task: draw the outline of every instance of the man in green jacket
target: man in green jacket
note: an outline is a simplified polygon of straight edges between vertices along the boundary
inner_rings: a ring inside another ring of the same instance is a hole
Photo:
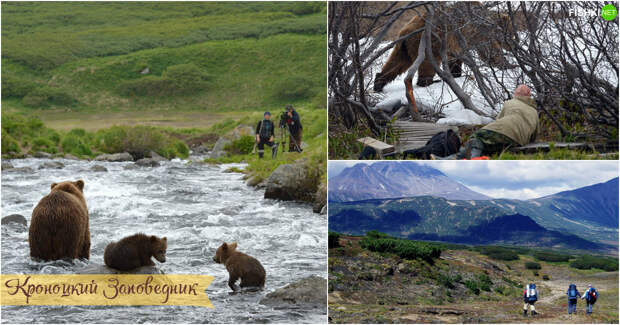
[[[490,123],[474,133],[469,140],[456,154],[443,158],[439,158],[431,154],[431,159],[468,159],[499,153],[506,149],[511,147],[522,146],[535,141],[537,135],[539,122],[535,102],[531,95],[531,91],[529,87],[525,85],[519,85],[514,92],[514,98],[505,102],[502,110],[495,121]]]

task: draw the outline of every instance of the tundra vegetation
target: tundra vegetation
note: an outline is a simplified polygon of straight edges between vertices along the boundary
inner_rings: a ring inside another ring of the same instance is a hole
[[[571,322],[566,314],[567,302],[565,293],[569,283],[575,283],[584,291],[588,284],[593,284],[600,293],[591,321],[602,323],[616,322],[618,315],[618,258],[608,256],[591,256],[587,252],[575,250],[568,251],[523,247],[501,246],[476,246],[438,242],[428,242],[400,239],[375,231],[370,231],[363,237],[330,232],[329,265],[329,280],[328,285],[330,323],[464,323],[468,322],[485,323],[522,323],[522,296],[525,283],[536,283],[539,294],[537,323]],[[400,250],[392,249],[376,250],[370,243],[379,243],[387,240],[398,241],[401,245],[418,248],[431,247],[440,253],[431,257],[420,255],[403,257]],[[584,305],[580,301],[576,322],[586,322]],[[588,259],[588,264],[574,263]]]
[[[285,2],[119,3],[112,5],[100,2],[49,3],[48,2],[2,4],[2,153],[4,157],[21,157],[39,151],[60,155],[68,153],[81,158],[91,158],[101,153],[148,149],[167,157],[187,157],[190,148],[200,144],[208,148],[220,137],[242,123],[253,127],[264,111],[281,112],[286,104],[292,104],[300,111],[304,125],[304,139],[312,149],[302,155],[316,158],[326,151],[326,124],[325,120],[326,94],[326,4],[319,2]],[[267,173],[292,158],[278,160],[249,161],[250,167]],[[247,153],[250,143],[246,137],[229,149],[238,156]]]

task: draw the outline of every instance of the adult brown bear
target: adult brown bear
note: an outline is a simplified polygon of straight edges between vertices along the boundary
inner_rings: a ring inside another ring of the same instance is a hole
[[[74,182],[67,181],[51,184],[51,192],[41,199],[33,211],[29,231],[30,257],[42,260],[56,260],[66,258],[84,258],[89,259],[90,255],[89,215],[83,193],[84,183],[81,179]]]
[[[458,57],[461,50],[455,31],[458,28],[470,46],[474,46],[481,59],[491,65],[501,68],[509,67],[503,55],[502,49],[503,44],[497,40],[498,31],[511,27],[510,20],[507,15],[494,13],[485,8],[478,2],[458,2],[452,6],[440,7],[441,15],[448,15],[450,22],[447,29],[448,65],[454,77],[460,77],[462,72],[462,62]],[[376,74],[374,84],[374,91],[383,91],[384,86],[409,69],[417,57],[419,45],[423,33],[419,32],[395,45],[387,61],[383,66],[381,72]],[[424,29],[428,13],[424,11],[413,17],[399,32],[398,39],[416,31]],[[433,83],[435,71],[427,56],[418,68],[418,86],[425,87]],[[440,54],[441,40],[433,35],[431,39],[432,54],[436,62],[441,66],[441,58]],[[485,18],[475,22],[467,21],[465,19],[472,16]],[[433,32],[443,39],[445,34],[437,27]],[[463,12],[473,13],[464,17]]]

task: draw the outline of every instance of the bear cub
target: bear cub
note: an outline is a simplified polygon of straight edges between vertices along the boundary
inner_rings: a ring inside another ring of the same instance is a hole
[[[250,256],[236,250],[237,246],[237,242],[230,244],[224,243],[217,249],[216,254],[213,259],[216,263],[225,265],[229,275],[228,285],[233,291],[237,291],[235,284],[238,279],[241,279],[240,287],[264,287],[266,275],[264,268],[258,260]]]
[[[151,258],[153,257],[163,264],[166,260],[165,256],[167,248],[167,237],[159,238],[155,236],[149,236],[139,233],[134,235],[126,237],[117,242],[113,242],[107,245],[104,254],[104,261],[107,266],[122,271],[127,271],[135,269],[142,266],[151,266],[155,265]]]

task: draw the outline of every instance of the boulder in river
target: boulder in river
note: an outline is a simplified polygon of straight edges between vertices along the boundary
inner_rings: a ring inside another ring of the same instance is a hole
[[[129,164],[124,166],[123,169],[128,170],[132,170],[137,169],[140,167],[134,163],[133,164]]]
[[[325,307],[327,303],[327,282],[325,278],[313,275],[293,283],[289,284],[270,293],[260,300],[260,304],[271,306],[294,305],[309,305],[319,307]]]
[[[291,164],[285,164],[278,166],[268,178],[264,181],[266,188],[264,198],[286,200],[294,200],[312,202],[317,191],[319,181],[320,180],[318,166],[312,166],[306,158],[298,160]]]
[[[109,170],[105,167],[100,165],[95,165],[91,167],[90,170],[96,172],[106,172]]]
[[[225,135],[219,138],[216,142],[212,150],[209,155],[209,158],[214,159],[219,158],[225,155],[227,152],[223,149],[230,143],[239,139],[243,136],[249,136],[254,137],[254,131],[255,131],[252,127],[245,125],[238,125],[237,127]]]
[[[225,155],[226,153],[224,149],[226,146],[232,142],[233,141],[225,137],[220,137],[216,142],[214,146],[212,151],[209,154],[209,158],[214,159],[220,158],[221,157]]]
[[[15,167],[17,168],[13,168],[9,169],[9,171],[14,172],[20,172],[26,174],[30,174],[34,173],[34,169],[30,167]]]
[[[160,166],[159,162],[156,160],[152,158],[143,158],[136,161],[135,164],[142,167],[156,167]]]
[[[103,161],[116,162],[133,161],[133,159],[132,155],[126,152],[121,153],[109,154],[104,154],[100,155],[95,158],[96,161]]]
[[[149,156],[151,159],[157,162],[160,162],[168,160],[164,157],[153,151],[150,151]]]
[[[314,196],[314,198],[313,211],[316,213],[320,213],[327,202],[327,190],[326,185],[325,183],[321,183],[318,188]]]
[[[27,226],[27,221],[25,217],[21,215],[17,214],[13,214],[8,216],[3,217],[0,221],[0,224],[5,225],[11,224],[12,223],[19,224],[25,226]]]
[[[66,166],[62,163],[57,161],[51,161],[47,162],[42,163],[44,164],[39,165],[38,169],[61,169],[65,167]]]
[[[76,274],[165,274],[160,269],[155,266],[145,266],[129,271],[120,271],[101,264],[92,263],[87,266],[83,268],[76,271]]]
[[[260,177],[256,175],[251,175],[246,181],[246,185],[251,186],[253,187],[258,185],[262,180],[261,177]]]
[[[65,154],[64,157],[64,159],[71,160],[80,160],[79,158],[71,154]]]
[[[2,161],[1,166],[1,170],[6,170],[14,168],[14,167],[11,163],[6,161]]]
[[[50,158],[53,156],[49,153],[40,151],[36,151],[33,156],[36,158]]]

